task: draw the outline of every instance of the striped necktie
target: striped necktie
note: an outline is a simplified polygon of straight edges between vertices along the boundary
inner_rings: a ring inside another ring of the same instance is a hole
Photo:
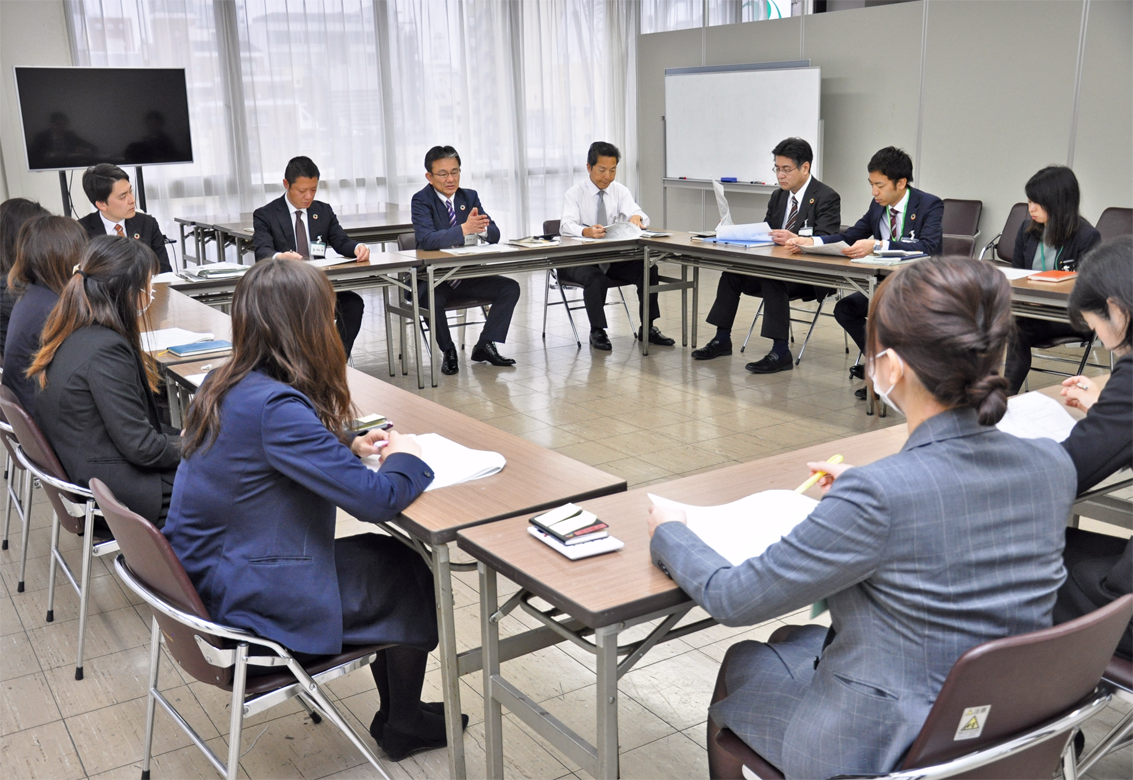
[[[450,227],[454,227],[457,221],[454,209],[451,200],[445,200],[446,205],[449,216],[449,221]]]
[[[117,236],[120,237],[125,237],[125,233],[121,224],[115,224],[114,228]]]
[[[797,221],[798,213],[798,202],[794,194],[792,193],[790,203],[790,210],[785,229],[789,232],[794,232]]]
[[[897,224],[897,216],[898,212],[895,207],[890,207],[890,242],[896,242],[899,238]]]

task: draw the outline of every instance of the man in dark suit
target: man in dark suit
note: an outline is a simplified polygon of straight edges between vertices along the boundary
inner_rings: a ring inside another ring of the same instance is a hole
[[[493,244],[498,243],[501,234],[493,220],[486,214],[475,191],[460,188],[460,157],[452,146],[434,146],[426,154],[424,163],[429,184],[412,197],[412,215],[417,250],[438,250],[480,240]],[[499,275],[452,280],[441,283],[434,289],[436,341],[443,354],[441,369],[446,376],[459,372],[458,358],[445,315],[445,306],[461,298],[489,299],[491,303],[485,326],[471,354],[472,361],[484,361],[496,366],[512,366],[515,360],[501,356],[494,342],[505,342],[514,309],[520,297],[520,285],[513,280]],[[427,302],[427,282],[418,281],[418,294],[423,302]]]
[[[762,297],[764,302],[762,336],[772,341],[772,349],[763,359],[746,365],[747,370],[758,375],[793,369],[793,359],[788,346],[790,323],[790,300],[794,298],[823,299],[831,290],[804,284],[764,279],[724,271],[719,281],[716,299],[706,321],[717,328],[717,334],[708,344],[692,353],[693,359],[706,360],[732,353],[731,332],[742,294]],[[765,220],[772,229],[772,238],[781,245],[798,236],[830,235],[840,228],[840,195],[810,175],[813,153],[808,141],[800,138],[787,138],[773,149],[775,172],[780,189],[770,196]]]
[[[253,245],[256,261],[273,257],[302,260],[323,258],[328,245],[344,257],[354,256],[358,262],[369,262],[369,247],[350,238],[341,227],[333,210],[327,203],[315,200],[320,176],[319,169],[309,157],[301,156],[289,160],[283,182],[286,194],[255,211],[253,215],[254,232]],[[348,358],[361,327],[364,302],[356,292],[342,291],[336,294],[335,323]]]
[[[906,152],[895,147],[887,147],[878,151],[871,159],[867,167],[873,200],[866,214],[846,232],[819,239],[799,237],[788,242],[798,251],[797,246],[843,242],[849,245],[841,253],[852,259],[862,258],[876,251],[895,249],[923,252],[931,256],[942,254],[942,221],[944,209],[942,200],[934,195],[909,187],[913,177],[913,162]],[[864,353],[867,315],[870,300],[862,293],[854,293],[840,300],[834,309],[834,317]],[[851,377],[863,379],[863,363],[850,368]],[[866,396],[865,387],[854,392],[862,400]]]
[[[128,174],[116,165],[103,163],[89,167],[84,173],[82,181],[83,189],[96,211],[78,220],[91,238],[106,234],[130,237],[142,241],[153,250],[158,259],[161,272],[171,272],[171,268],[166,247],[166,240],[156,219],[149,215],[136,210],[135,200]]]

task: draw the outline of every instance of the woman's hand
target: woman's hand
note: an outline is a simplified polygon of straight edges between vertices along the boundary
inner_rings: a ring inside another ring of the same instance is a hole
[[[828,492],[833,485],[836,479],[853,466],[849,464],[841,463],[835,464],[824,462],[808,462],[807,465],[813,475],[820,472],[824,473],[817,483],[824,495]]]
[[[350,446],[353,453],[360,458],[366,457],[378,453],[381,448],[385,446],[388,440],[388,436],[386,431],[379,429],[372,429],[366,433],[355,437],[352,441]]]
[[[1065,379],[1062,383],[1061,395],[1066,399],[1066,405],[1087,412],[1099,398],[1103,385],[1084,376],[1075,376]]]
[[[388,444],[381,449],[381,460],[383,461],[391,455],[395,453],[404,453],[413,455],[419,458],[422,456],[422,450],[420,445],[412,435],[398,433],[394,430],[390,429],[387,433],[388,437]]]
[[[649,510],[648,528],[649,536],[652,537],[656,529],[660,524],[668,522],[678,522],[687,525],[687,517],[683,510],[670,507],[666,507],[657,505],[652,505]]]

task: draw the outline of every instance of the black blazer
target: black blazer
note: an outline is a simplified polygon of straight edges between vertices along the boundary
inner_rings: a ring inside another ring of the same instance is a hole
[[[831,235],[841,229],[840,195],[831,188],[812,177],[804,194],[804,201],[799,204],[799,211],[796,224],[796,233],[806,225],[813,229],[813,235],[820,236]],[[787,206],[791,192],[780,188],[770,196],[765,220],[772,229],[780,229],[784,227]]]
[[[7,275],[0,275],[0,346],[6,341],[6,336],[10,318],[16,301],[16,296],[10,295],[7,284]]]
[[[909,199],[899,241],[891,241],[890,248],[924,252],[929,255],[936,256],[941,254],[943,239],[942,221],[944,209],[942,199],[909,186]],[[875,241],[881,238],[880,224],[889,210],[873,201],[866,214],[852,227],[843,234],[830,236],[824,243],[835,243],[840,240],[850,244],[862,239],[872,237]]]
[[[72,481],[85,487],[91,478],[101,479],[127,507],[155,523],[162,508],[161,474],[174,472],[180,460],[180,437],[163,433],[154,396],[146,384],[142,360],[123,336],[107,328],[95,324],[77,330],[64,340],[46,372],[47,385],[38,394],[34,416]]]
[[[256,261],[271,257],[278,252],[296,251],[295,227],[291,215],[291,208],[284,195],[253,212],[254,235],[252,240]],[[330,204],[315,200],[307,210],[308,243],[323,241],[344,257],[352,257],[359,242],[352,240],[343,230]]]
[[[158,259],[161,272],[168,272],[172,271],[166,246],[166,238],[162,232],[156,219],[149,215],[141,212],[136,212],[135,216],[124,221],[123,225],[126,236],[143,241],[153,250]],[[101,218],[100,211],[96,211],[78,220],[85,229],[90,239],[107,233]]]
[[[1053,268],[1054,260],[1047,258],[1052,264],[1052,268],[1046,270],[1061,270],[1067,265],[1073,266],[1091,249],[1102,240],[1100,234],[1085,218],[1079,217],[1079,226],[1077,231],[1068,243],[1058,254],[1057,269]],[[1016,237],[1012,264],[1014,268],[1030,269],[1041,241],[1038,236],[1027,232],[1033,221],[1028,219],[1020,227]]]
[[[481,214],[487,216],[476,192],[470,189],[458,188],[452,199],[457,222],[455,226],[449,227],[449,216],[431,183],[413,195],[411,209],[417,249],[432,250],[464,245],[465,237],[460,226],[466,221],[473,207]],[[499,227],[490,219],[486,235],[489,243],[496,244],[500,239]]]
[[[54,291],[38,284],[30,284],[17,301],[12,313],[4,346],[2,384],[10,388],[17,397],[26,412],[34,415],[36,381],[26,378],[26,372],[41,344],[41,335],[47,319],[59,298]]]

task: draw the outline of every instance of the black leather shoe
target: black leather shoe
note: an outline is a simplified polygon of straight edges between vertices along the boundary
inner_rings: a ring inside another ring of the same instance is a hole
[[[867,395],[867,391],[865,387],[857,389],[854,393],[855,397],[860,400],[866,400]]]
[[[675,345],[675,339],[664,336],[657,326],[652,326],[649,331],[648,338],[650,344],[665,346],[671,346]],[[641,333],[639,329],[638,337],[641,338]]]
[[[369,728],[369,732],[379,746],[383,746],[384,738],[383,732],[388,718],[379,710],[375,715]],[[444,717],[444,702],[421,702],[420,707],[422,711],[429,712]],[[467,715],[462,717],[466,719]],[[467,719],[464,724],[467,725]]]
[[[749,372],[756,374],[769,374],[784,371],[792,370],[794,366],[793,358],[789,352],[780,357],[772,351],[759,361],[747,364],[745,367]]]
[[[612,345],[607,335],[604,330],[598,330],[590,332],[589,340],[590,346],[599,350],[608,351],[612,350]]]
[[[402,732],[386,723],[383,728],[383,738],[381,744],[390,761],[398,762],[417,752],[447,747],[447,732],[442,728],[439,734],[431,737]],[[461,714],[462,729],[467,728],[469,717],[465,714]],[[440,719],[443,727],[443,715],[439,715]]]
[[[858,364],[850,367],[849,374],[851,379],[855,379],[864,380],[864,364]]]
[[[443,352],[441,367],[441,372],[446,375],[453,375],[459,373],[459,365],[457,351],[455,346]]]
[[[471,354],[471,360],[476,361],[487,362],[492,365],[502,367],[515,365],[516,361],[513,359],[503,357],[498,352],[494,342],[485,342],[484,344],[475,346]]]
[[[709,360],[721,356],[729,356],[733,354],[731,341],[723,342],[718,339],[714,338],[703,347],[692,351],[691,356],[697,360]]]

